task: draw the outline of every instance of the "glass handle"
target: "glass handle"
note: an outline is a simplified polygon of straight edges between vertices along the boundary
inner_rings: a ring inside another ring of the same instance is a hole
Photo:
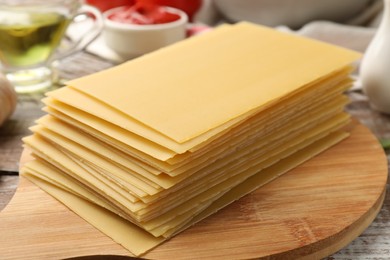
[[[73,22],[77,24],[77,18],[84,16],[89,17],[93,21],[93,25],[89,28],[85,34],[75,41],[70,44],[71,46],[65,50],[57,54],[54,60],[59,60],[67,57],[86,48],[90,43],[98,37],[102,30],[104,25],[102,15],[100,11],[94,7],[86,5],[83,5],[79,10],[77,14],[73,18]]]

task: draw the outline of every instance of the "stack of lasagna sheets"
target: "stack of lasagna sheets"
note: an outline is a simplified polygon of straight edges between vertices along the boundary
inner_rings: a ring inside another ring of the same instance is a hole
[[[189,39],[107,70],[68,82],[67,86],[48,93],[44,101],[46,114],[31,128],[33,135],[25,138],[24,142],[35,158],[22,168],[22,174],[89,222],[137,255],[144,253],[160,243],[340,141],[348,135],[341,129],[349,122],[349,116],[342,111],[348,99],[342,93],[352,84],[349,75],[352,69],[350,64],[359,57],[357,53],[326,44],[278,32],[268,28],[247,23],[240,23],[232,26],[222,26],[209,33]]]

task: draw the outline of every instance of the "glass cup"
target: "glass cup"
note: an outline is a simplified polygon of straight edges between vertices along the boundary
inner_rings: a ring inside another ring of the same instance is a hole
[[[56,74],[53,68],[53,63],[83,49],[98,36],[103,27],[103,20],[99,11],[93,7],[84,5],[78,0],[0,0],[0,67],[2,71],[11,82],[18,93],[26,93],[41,90],[50,87],[56,79]],[[70,43],[70,47],[60,51],[58,47],[64,38],[66,30],[69,24],[76,21],[81,17],[91,17],[91,28],[77,41]]]

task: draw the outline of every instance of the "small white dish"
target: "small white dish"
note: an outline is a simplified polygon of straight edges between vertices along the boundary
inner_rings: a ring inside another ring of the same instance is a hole
[[[110,15],[125,7],[118,7],[106,11],[103,14],[105,26],[103,32],[103,38],[107,46],[125,59],[129,59],[148,53],[186,38],[186,27],[188,20],[186,13],[178,9],[169,7],[164,7],[167,12],[175,14],[180,18],[172,22],[157,24],[143,25],[123,23],[109,19]]]

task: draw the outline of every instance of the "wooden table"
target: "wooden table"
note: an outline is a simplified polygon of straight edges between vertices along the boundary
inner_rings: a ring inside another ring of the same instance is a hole
[[[18,182],[18,163],[22,149],[21,137],[29,135],[28,127],[34,124],[34,120],[42,115],[40,99],[44,96],[41,92],[31,95],[19,95],[17,110],[8,122],[0,128],[0,211],[4,208],[13,196]],[[376,219],[368,229],[348,246],[327,259],[388,259],[390,255],[390,203],[389,186],[383,208]],[[370,109],[369,104],[365,95],[359,92],[352,92],[348,94],[353,102],[346,109],[356,118],[370,129],[379,138],[390,138],[390,116],[384,115]],[[71,79],[105,69],[114,65],[95,56],[85,53],[80,53],[64,61],[59,65],[59,69],[61,77],[67,79]],[[390,159],[390,152],[387,153],[388,162]]]

